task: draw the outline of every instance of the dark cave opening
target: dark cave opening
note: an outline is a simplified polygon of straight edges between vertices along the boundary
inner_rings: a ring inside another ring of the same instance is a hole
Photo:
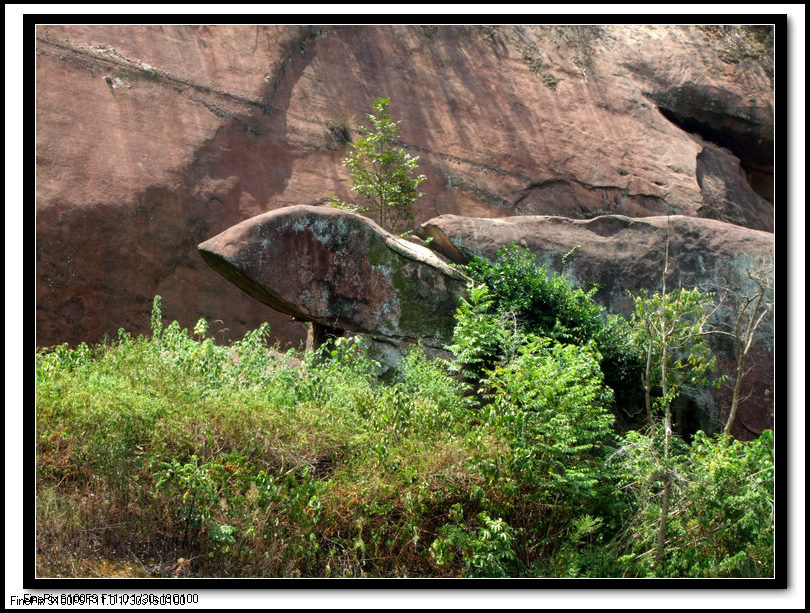
[[[309,350],[315,350],[328,341],[336,339],[345,336],[346,331],[340,328],[327,326],[313,321],[309,323],[307,332],[306,347]]]
[[[673,428],[679,436],[690,443],[695,433],[701,430],[710,435],[718,433],[720,429],[703,408],[693,399],[683,395],[676,398],[672,403],[671,407],[673,424]]]
[[[716,124],[710,124],[704,121],[677,113],[666,108],[658,106],[663,116],[683,130],[726,149],[739,159],[749,185],[757,194],[770,203],[774,203],[774,156],[773,141],[757,137],[750,128],[750,123],[742,119],[729,116],[718,116]]]

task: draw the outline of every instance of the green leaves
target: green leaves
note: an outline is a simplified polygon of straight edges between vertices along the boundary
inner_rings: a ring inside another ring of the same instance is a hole
[[[210,463],[200,464],[196,455],[192,455],[189,461],[182,463],[175,459],[168,462],[159,462],[159,469],[154,474],[156,497],[163,489],[169,489],[174,493],[176,505],[175,510],[176,517],[182,528],[185,541],[190,531],[194,532],[204,529],[210,520],[212,509],[218,498],[218,488],[210,474],[214,466]]]
[[[454,346],[469,352],[470,347],[464,347],[463,337],[474,330],[479,336],[478,346],[487,359],[482,361],[491,365],[514,347],[514,332],[528,333],[570,344],[584,344],[591,340],[595,341],[601,354],[600,362],[608,385],[619,393],[637,387],[639,364],[629,344],[629,331],[626,320],[618,315],[606,315],[601,307],[592,300],[597,288],[587,290],[574,286],[564,275],[550,274],[545,265],[537,265],[535,257],[528,249],[513,244],[500,249],[496,262],[491,262],[477,257],[462,269],[474,280],[476,285],[488,287],[486,304],[471,294],[471,304],[491,314],[490,319],[481,318],[476,331],[468,322],[473,313],[464,303],[458,313],[459,328],[454,338]],[[494,330],[499,325],[503,329],[499,339]]]
[[[508,336],[508,330],[503,324],[503,320],[494,310],[494,302],[486,285],[471,284],[468,289],[469,299],[462,298],[456,312],[456,326],[454,330],[453,342],[448,348],[455,356],[451,367],[462,374],[468,380],[478,380],[485,370],[492,367],[497,359],[505,352]]]
[[[523,458],[513,469],[527,482],[546,487],[545,495],[549,500],[564,492],[566,497],[596,498],[595,484],[603,477],[599,469],[601,450],[611,443],[614,418],[608,410],[613,398],[612,391],[604,385],[596,351],[592,344],[584,347],[560,344],[548,339],[530,337],[520,349],[520,355],[505,365],[496,367],[487,374],[486,394],[490,402],[488,416],[510,438],[516,458]]]
[[[664,294],[660,292],[649,294],[643,289],[634,298],[634,312],[630,322],[632,342],[638,356],[646,365],[642,376],[648,403],[648,413],[651,409],[650,393],[653,386],[660,382],[663,397],[658,402],[666,408],[678,395],[685,384],[697,385],[705,383],[707,376],[714,368],[716,361],[708,346],[704,330],[712,304],[712,295],[700,292],[697,287],[691,290],[680,289]]]
[[[663,456],[663,428],[656,426],[645,433],[630,431],[613,462],[620,476],[622,488],[629,496],[629,513],[621,545],[624,555],[617,560],[626,576],[647,576],[653,571],[649,552],[654,548],[660,512],[659,493],[665,470],[676,489],[668,525],[667,552],[657,574],[670,577],[769,577],[774,573],[774,481],[773,431],[767,431],[751,442],[736,441],[727,435],[710,436],[699,430],[688,445],[681,441],[667,460]]]
[[[434,540],[429,549],[431,557],[439,567],[449,566],[457,557],[461,557],[465,577],[507,577],[512,575],[516,557],[515,547],[516,539],[516,531],[500,518],[493,519],[485,512],[480,512],[471,523],[478,524],[470,529],[464,523],[447,523],[440,529],[438,538]],[[461,522],[461,509],[459,504],[454,509],[457,522]]]
[[[526,330],[538,335],[552,338],[565,342],[578,343],[591,339],[602,326],[601,308],[591,300],[596,289],[586,291],[573,285],[563,275],[549,274],[546,265],[537,265],[533,254],[528,249],[512,244],[499,250],[496,262],[492,263],[477,257],[463,269],[478,283],[485,284],[490,290],[492,298],[501,312],[512,312]]]
[[[157,343],[161,335],[162,323],[162,312],[161,314],[162,298],[158,295],[156,295],[153,300],[153,305],[150,319],[153,341]]]
[[[373,113],[367,115],[371,128],[362,128],[365,134],[349,144],[353,152],[341,161],[350,173],[353,192],[359,197],[360,203],[355,205],[340,202],[336,197],[332,196],[330,202],[332,206],[360,212],[368,212],[383,227],[395,233],[404,231],[413,219],[413,202],[422,195],[417,186],[427,177],[413,173],[418,167],[418,157],[412,156],[399,146],[399,121],[393,121],[389,112],[390,98],[378,98],[372,102]]]

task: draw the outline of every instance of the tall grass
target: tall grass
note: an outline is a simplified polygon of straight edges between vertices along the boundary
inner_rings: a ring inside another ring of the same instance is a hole
[[[360,339],[340,338],[316,352],[282,351],[267,344],[269,330],[265,324],[229,346],[214,344],[203,319],[189,332],[173,322],[163,327],[160,299],[154,299],[151,335],[134,338],[126,332],[99,344],[37,350],[37,554],[39,576],[73,576],[130,573],[134,576],[285,577],[634,576],[647,572],[634,547],[619,537],[638,533],[637,543],[650,539],[642,516],[655,512],[649,488],[643,497],[628,496],[625,482],[650,469],[611,428],[610,399],[593,348],[568,346],[527,337],[511,361],[501,363],[473,385],[457,374],[460,365],[426,357],[419,347],[407,354],[395,375],[382,382]],[[767,507],[757,495],[768,488],[767,448],[753,455],[698,439],[702,446],[693,463],[697,472],[715,457],[733,465],[739,478],[758,473],[758,490],[745,491],[758,514],[746,517],[746,532],[723,533],[722,563],[669,564],[671,572],[754,573],[767,569],[767,543],[760,530]],[[682,533],[701,529],[700,549],[689,555],[711,558],[713,522],[726,522],[742,505],[734,506],[715,505],[711,519],[697,517]],[[694,481],[694,495],[721,497],[727,482]],[[615,469],[615,457],[636,458]],[[754,549],[742,546],[758,534]]]
[[[465,401],[458,383],[417,349],[407,357],[396,381],[383,387],[374,377],[378,365],[367,359],[359,340],[340,339],[317,354],[279,351],[266,345],[268,327],[262,326],[229,347],[218,346],[205,336],[207,325],[201,320],[191,334],[174,323],[163,329],[159,301],[155,299],[151,337],[133,337],[121,330],[117,339],[92,346],[58,347],[37,351],[37,530],[40,559],[52,559],[42,569],[53,568],[56,557],[93,555],[103,550],[164,561],[157,571],[171,574],[181,558],[185,574],[218,576],[378,576],[436,572],[426,552],[447,499],[457,500],[473,477],[463,463],[472,453],[462,434],[473,426],[465,423]],[[424,516],[423,505],[431,505],[439,516]]]

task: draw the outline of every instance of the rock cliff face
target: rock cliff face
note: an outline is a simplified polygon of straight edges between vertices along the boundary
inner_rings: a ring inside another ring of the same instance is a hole
[[[494,261],[500,248],[515,243],[529,249],[551,271],[562,272],[562,259],[567,253],[565,274],[582,284],[592,282],[600,287],[594,298],[609,311],[629,316],[633,308],[631,294],[637,295],[641,289],[652,292],[661,290],[667,239],[669,235],[668,289],[698,287],[713,294],[720,305],[711,321],[712,329],[724,331],[732,329],[741,296],[752,295],[759,289],[750,276],[773,271],[774,238],[772,233],[749,229],[719,221],[682,216],[668,216],[637,218],[609,215],[583,220],[549,216],[524,216],[496,219],[482,219],[445,215],[425,222],[418,231],[422,237],[432,239],[431,246],[455,262],[465,263],[477,255]],[[746,366],[750,369],[744,379],[743,397],[733,433],[742,439],[774,426],[774,319],[769,315],[758,329]],[[724,425],[730,404],[731,386],[725,386],[708,396],[703,391],[687,390],[685,396],[702,409],[708,419],[706,423],[693,424],[706,430]],[[734,347],[724,335],[711,335],[707,338],[718,360],[717,375],[735,376],[736,356]]]
[[[37,30],[36,148],[37,344],[90,341],[117,330],[146,331],[152,296],[162,294],[167,316],[189,327],[201,316],[224,320],[225,337],[236,337],[267,319],[278,339],[301,341],[305,327],[271,310],[225,282],[200,259],[197,244],[250,217],[293,204],[317,204],[328,191],[350,201],[348,176],[340,162],[375,96],[391,97],[393,117],[402,119],[403,145],[419,157],[425,180],[416,223],[445,213],[483,217],[546,214],[585,219],[609,212],[637,217],[670,213],[721,220],[757,230],[773,231],[773,109],[772,62],[768,31],[656,26],[557,27],[537,26],[40,26]]]

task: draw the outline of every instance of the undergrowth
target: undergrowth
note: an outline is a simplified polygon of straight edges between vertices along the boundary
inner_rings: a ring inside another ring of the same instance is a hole
[[[160,297],[154,298],[151,335],[134,337],[121,329],[114,340],[71,348],[65,345],[37,350],[37,555],[39,576],[80,576],[90,560],[136,560],[139,571],[154,577],[513,577],[766,576],[772,573],[773,438],[770,432],[751,444],[700,434],[679,448],[677,509],[663,569],[650,566],[648,551],[656,532],[660,423],[643,432],[619,433],[611,410],[617,400],[604,371],[621,380],[621,327],[602,318],[586,293],[554,279],[544,285],[515,253],[509,266],[521,269],[529,286],[510,285],[508,275],[473,288],[457,313],[458,323],[448,359],[428,358],[419,346],[407,353],[393,378],[378,379],[379,365],[367,357],[362,338],[338,338],[314,352],[282,351],[268,345],[269,329],[265,324],[229,346],[215,345],[203,319],[190,332],[173,322],[164,328]],[[542,301],[563,309],[550,319],[538,305]],[[530,330],[518,323],[535,316],[537,324]]]

